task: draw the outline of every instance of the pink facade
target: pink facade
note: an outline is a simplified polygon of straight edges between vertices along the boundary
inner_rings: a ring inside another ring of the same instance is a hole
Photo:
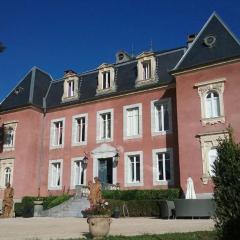
[[[227,136],[226,130],[229,125],[233,127],[236,140],[240,142],[239,107],[240,45],[238,41],[217,15],[213,14],[196,37],[191,36],[191,44],[186,47],[162,52],[145,52],[133,58],[124,52],[119,52],[119,57],[115,64],[103,64],[93,71],[77,75],[73,70],[66,71],[62,80],[54,81],[49,74],[37,68],[33,68],[1,104],[0,116],[1,130],[0,177],[0,199],[2,196],[5,184],[10,181],[15,190],[15,200],[24,196],[58,194],[75,191],[75,185],[85,185],[97,175],[106,186],[113,187],[120,183],[120,189],[164,189],[179,186],[185,194],[188,176],[193,179],[197,197],[202,198],[211,197],[213,191],[212,176],[212,164],[217,158],[218,139]]]

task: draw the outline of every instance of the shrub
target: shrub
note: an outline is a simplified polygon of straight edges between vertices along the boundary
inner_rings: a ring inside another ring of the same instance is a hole
[[[179,198],[180,193],[180,189],[173,188],[175,189],[166,189],[140,190],[106,190],[102,191],[102,196],[107,199],[115,199],[127,201],[130,200],[173,200]]]
[[[33,201],[35,200],[35,197],[24,197],[22,200],[22,205],[23,209],[22,216],[26,218],[31,217],[33,217],[34,211],[34,205]]]
[[[55,197],[53,200],[52,196],[50,199],[52,199],[52,201],[46,200],[49,202],[47,206],[46,204],[46,209],[52,208],[70,199],[71,197],[71,195],[62,195]]]
[[[15,203],[14,205],[15,217],[19,217],[23,216],[23,206],[22,202],[18,203]]]
[[[49,209],[49,204],[58,197],[56,196],[47,196],[49,197],[44,197],[43,202],[43,210]]]
[[[131,200],[127,201],[117,200],[108,199],[109,202],[112,209],[112,214],[116,208],[120,210],[120,216],[128,216],[128,213],[130,217],[159,217],[160,215],[160,201],[156,200]],[[125,204],[125,208],[124,206]]]
[[[220,240],[221,239],[227,240],[234,239],[239,239],[240,233],[240,193],[239,195],[240,187],[240,146],[234,141],[231,129],[229,129],[229,137],[219,141],[219,144],[217,148],[218,154],[218,160],[214,164],[214,170],[215,176],[212,177],[213,181],[215,185],[214,190],[214,196],[216,203],[216,214],[215,219],[217,231]]]

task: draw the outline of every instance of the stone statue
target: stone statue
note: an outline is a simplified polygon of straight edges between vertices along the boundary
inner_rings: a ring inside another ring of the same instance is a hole
[[[7,182],[6,187],[4,191],[3,206],[3,217],[11,217],[12,210],[13,206],[13,200],[14,190],[11,186],[9,182],[8,184]]]
[[[94,179],[95,183],[91,183],[93,182],[91,181],[88,182],[88,187],[90,192],[89,197],[90,205],[93,206],[101,202],[102,198],[101,191],[101,184],[98,177],[94,177]]]

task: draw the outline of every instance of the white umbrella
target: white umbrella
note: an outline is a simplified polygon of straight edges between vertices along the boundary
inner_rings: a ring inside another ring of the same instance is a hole
[[[188,199],[196,199],[196,195],[195,193],[193,181],[191,177],[188,177],[187,182],[187,189],[185,198]]]

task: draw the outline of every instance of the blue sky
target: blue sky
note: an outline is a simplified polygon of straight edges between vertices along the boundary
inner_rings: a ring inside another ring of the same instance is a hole
[[[62,78],[64,70],[71,69],[81,72],[95,68],[104,62],[111,63],[115,61],[115,53],[122,49],[130,53],[138,54],[149,49],[152,41],[153,50],[162,50],[184,46],[189,33],[197,33],[215,10],[223,20],[238,37],[240,36],[240,1],[236,0],[174,0],[94,0],[20,0],[0,0],[0,39],[7,47],[6,51],[0,54],[0,101],[4,98],[33,66],[37,66],[51,74],[54,79]]]

